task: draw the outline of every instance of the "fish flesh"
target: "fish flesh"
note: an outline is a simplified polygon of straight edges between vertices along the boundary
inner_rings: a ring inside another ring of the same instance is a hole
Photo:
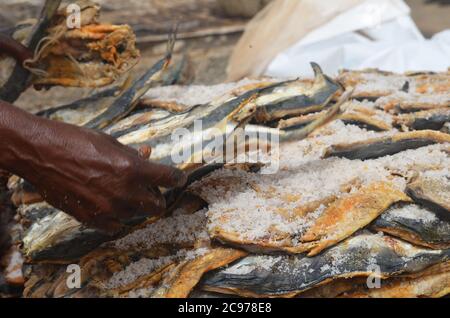
[[[219,170],[214,172],[191,185],[187,191],[199,196],[208,203],[209,235],[222,243],[258,253],[274,253],[278,252],[301,253],[312,250],[314,242],[302,241],[302,236],[316,224],[328,231],[317,243],[326,245],[327,241],[334,245],[333,238],[339,240],[359,229],[368,225],[389,208],[389,202],[412,202],[404,193],[408,180],[419,166],[428,169],[442,168],[447,164],[445,152],[429,153],[432,148],[445,149],[445,146],[435,145],[368,162],[336,158],[320,159],[323,153],[320,149],[306,160],[303,159],[314,146],[319,145],[326,149],[322,138],[328,138],[329,130],[324,127],[322,135],[315,135],[299,143],[290,143],[281,146],[280,170],[275,175]],[[347,134],[343,134],[343,138],[348,138]],[[374,184],[380,185],[378,189]]]
[[[158,291],[155,296],[167,298],[187,298],[193,289],[201,279],[205,273],[209,272],[215,269],[223,267],[247,255],[245,252],[233,249],[216,248],[190,262],[188,262],[182,267],[177,275],[176,279],[172,282],[171,287],[166,290],[163,294]]]
[[[450,135],[432,130],[424,130],[422,131],[406,132],[398,133],[392,136],[370,139],[355,143],[334,145],[328,149],[325,155],[325,158],[332,157],[338,157],[350,159],[368,160],[396,154],[409,149],[414,149],[438,143],[450,143]]]
[[[315,287],[303,292],[296,297],[301,298],[325,298],[327,299],[341,297],[347,293],[353,292],[357,287],[363,289],[363,285],[367,285],[367,277],[355,277],[353,278],[341,278],[335,279],[331,282],[326,284]]]
[[[402,274],[419,272],[433,265],[447,261],[450,256],[450,250],[431,250],[419,248],[391,237],[364,233],[347,240],[317,256],[311,258],[300,255],[286,256],[250,255],[225,269],[219,270],[206,275],[202,282],[203,290],[228,294],[235,294],[246,297],[294,297],[314,287],[331,282],[339,278],[347,278],[376,275],[383,279]],[[379,269],[377,273],[374,268]]]
[[[384,213],[372,223],[371,228],[377,231],[383,232],[409,242],[415,245],[436,249],[446,249],[450,248],[450,222],[442,218],[437,214],[423,207],[413,204],[404,204],[402,205],[396,205]]]
[[[328,247],[332,246],[348,237],[360,229],[364,227],[395,203],[400,202],[407,202],[412,201],[404,193],[385,183],[374,183],[360,190],[357,194],[333,202],[299,240],[308,245],[310,250],[308,256],[314,256],[318,254]]]
[[[26,219],[30,225],[26,230],[22,239],[23,245],[23,252],[28,261],[34,263],[42,263],[65,264],[78,260],[105,242],[115,240],[132,232],[156,222],[159,218],[157,217],[146,218],[138,220],[139,225],[126,228],[115,236],[110,236],[93,229],[87,228],[70,216],[52,207],[45,203],[41,203],[21,208],[19,210],[22,219]],[[199,207],[195,201],[192,207],[192,200],[186,200],[178,203],[175,208],[183,211],[183,213],[189,215],[189,211],[193,212],[197,212]]]

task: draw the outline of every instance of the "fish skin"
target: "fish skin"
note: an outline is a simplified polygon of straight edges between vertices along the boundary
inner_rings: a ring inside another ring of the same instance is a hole
[[[383,232],[399,238],[416,245],[422,246],[435,249],[446,249],[450,248],[450,222],[436,214],[424,208],[423,207],[424,213],[429,213],[430,216],[434,216],[433,221],[421,218],[411,218],[403,217],[392,212],[400,208],[402,206],[395,206],[383,214],[371,224],[371,228],[378,232]]]
[[[427,207],[438,214],[445,220],[450,221],[450,181],[445,182],[435,179],[420,177],[420,176],[408,184],[406,191],[408,194],[414,201]]]
[[[207,129],[212,127],[222,120],[244,101],[257,93],[260,89],[256,89],[251,91],[247,92],[240,96],[230,100],[221,105],[212,105],[208,104],[195,107],[184,113],[174,115],[169,118],[164,119],[151,125],[147,124],[139,126],[123,135],[118,139],[123,143],[135,147],[139,147],[142,145],[147,145],[153,148],[157,146],[157,145],[170,143],[171,139],[171,134],[174,129],[183,127],[192,132],[194,128],[193,120],[202,120],[203,129]],[[145,137],[145,139],[141,139],[131,136],[140,130],[152,132],[151,131],[159,132],[155,137],[152,133],[148,133],[153,137]]]
[[[450,113],[446,114],[437,114],[433,115],[429,118],[418,118],[412,123],[411,128],[415,130],[424,130],[428,129],[437,130],[441,130],[445,123],[450,121]]]
[[[345,92],[340,98],[337,103],[328,109],[325,113],[320,115],[314,120],[303,128],[295,129],[291,130],[287,132],[283,132],[280,137],[280,142],[286,142],[294,140],[299,141],[308,137],[312,133],[318,129],[326,125],[336,119],[340,115],[342,106],[350,99],[353,93],[353,89]]]
[[[21,222],[27,224],[31,224],[35,222],[38,222],[45,217],[54,213],[55,215],[56,209],[44,202],[40,202],[42,203],[38,203],[27,205],[23,205],[18,208],[17,211],[21,219]]]
[[[174,164],[171,159],[171,153],[176,145],[172,139],[171,133],[178,128],[183,128],[190,132],[194,132],[196,127],[193,121],[201,120],[203,133],[212,128],[219,128],[225,137],[242,123],[234,122],[231,118],[238,108],[244,105],[258,94],[266,93],[271,91],[287,82],[283,82],[249,91],[220,105],[211,104],[201,105],[197,106],[186,112],[169,117],[153,123],[152,125],[144,124],[140,130],[131,131],[127,135],[121,136],[118,141],[133,147],[138,148],[144,145],[149,146],[153,149],[151,159],[164,164]],[[212,141],[209,140],[203,140],[202,149]],[[164,149],[162,153],[158,150],[162,148]],[[252,115],[247,114],[244,119]],[[228,131],[223,131],[225,126]],[[138,135],[142,131],[142,136]]]
[[[126,118],[107,128],[104,132],[108,134],[117,139],[146,125],[151,125],[160,121],[166,119],[171,116],[170,112],[160,109],[153,109],[151,110],[136,110],[129,114]]]
[[[421,111],[414,113],[397,115],[395,119],[395,124],[398,126],[405,126],[413,130],[441,130],[446,122],[450,122],[450,108],[444,108],[442,109],[431,110],[425,111]]]
[[[148,91],[153,83],[153,77],[163,70],[167,64],[167,56],[159,61],[146,72],[141,78],[134,82],[132,86],[116,99],[112,105],[104,112],[84,125],[86,128],[95,129],[102,129],[126,116],[128,114],[137,106],[138,100],[141,97]]]
[[[302,255],[290,256],[260,256],[252,255],[243,259],[223,270],[216,271],[206,275],[202,284],[203,290],[234,294],[250,297],[294,297],[309,289],[332,281],[338,278],[349,278],[359,276],[368,276],[374,273],[368,269],[373,263],[380,267],[382,279],[401,274],[418,272],[432,265],[447,261],[450,256],[450,250],[432,250],[417,248],[409,244],[390,237],[371,234],[362,234],[349,239],[317,256],[309,258]],[[264,265],[260,266],[261,258],[268,261],[269,266]],[[243,274],[233,274],[233,270],[238,271],[238,268],[243,268]],[[249,267],[247,272],[245,266]]]
[[[366,160],[375,159],[386,156],[393,155],[406,150],[419,148],[438,143],[445,143],[450,142],[450,135],[444,133],[431,130],[422,130],[424,131],[404,132],[392,136],[370,139],[365,141],[348,144],[342,144],[331,146],[326,152],[324,158],[337,157],[346,158],[352,160]]]

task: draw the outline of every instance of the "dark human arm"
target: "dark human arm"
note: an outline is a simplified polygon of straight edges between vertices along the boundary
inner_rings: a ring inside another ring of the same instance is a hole
[[[25,60],[33,58],[33,53],[27,48],[20,43],[9,37],[1,33],[0,34],[0,53],[5,54],[9,56],[14,58],[21,66]]]
[[[184,173],[174,168],[153,163],[146,160],[134,149],[124,146],[108,135],[95,131],[41,118],[25,112],[5,102],[0,101],[0,168],[20,176],[32,184],[47,202],[73,216],[85,224],[110,232],[115,232],[120,228],[121,222],[139,215],[157,215],[165,210],[165,201],[157,186],[174,187],[183,185],[187,179]]]

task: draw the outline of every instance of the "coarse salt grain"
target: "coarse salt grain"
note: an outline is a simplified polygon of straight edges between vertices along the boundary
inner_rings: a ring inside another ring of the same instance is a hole
[[[192,260],[207,253],[210,249],[206,248],[200,248],[195,250],[180,250],[174,255],[167,256],[154,259],[142,258],[137,261],[132,263],[122,271],[114,273],[112,277],[105,284],[107,289],[113,289],[130,284],[139,278],[171,264],[175,262],[186,261]]]
[[[302,218],[292,219],[284,217],[280,212],[280,207],[288,214],[297,207],[331,196],[344,197],[349,194],[342,191],[342,186],[357,180],[358,186],[367,185],[379,181],[389,182],[400,190],[405,190],[407,180],[415,166],[445,166],[449,162],[448,156],[442,150],[445,145],[434,145],[413,150],[408,150],[392,156],[383,157],[378,159],[365,161],[336,158],[324,159],[312,159],[301,164],[285,164],[284,169],[273,175],[268,176],[240,171],[230,171],[224,170],[215,172],[193,186],[193,190],[209,202],[208,217],[208,230],[214,232],[216,228],[238,234],[241,239],[252,240],[269,239],[273,238],[273,229],[292,235],[292,244],[298,244],[295,238],[311,226],[324,210],[323,206],[314,213],[309,214]],[[301,148],[296,144],[283,145],[281,161],[285,163],[287,153],[295,158],[301,158]],[[237,178],[236,187],[228,185],[226,179],[231,176]],[[218,180],[211,186],[207,181],[212,179]],[[294,200],[286,200],[285,196],[291,196]],[[358,188],[351,188],[350,193],[354,193]],[[204,182],[209,186],[201,186]],[[291,151],[290,146],[296,151]],[[293,160],[289,157],[287,161]],[[219,183],[223,180],[224,184]]]
[[[209,236],[206,232],[206,221],[205,210],[201,210],[191,215],[179,215],[159,220],[158,221],[132,233],[114,242],[115,247],[119,249],[126,250],[132,248],[140,248],[147,249],[160,244],[181,244],[179,245],[193,244],[200,240],[208,240]]]
[[[434,222],[438,220],[435,214],[427,209],[414,204],[411,204],[400,207],[393,207],[384,213],[380,218],[390,221],[400,218],[411,220],[415,220],[419,221],[426,223],[430,223]]]

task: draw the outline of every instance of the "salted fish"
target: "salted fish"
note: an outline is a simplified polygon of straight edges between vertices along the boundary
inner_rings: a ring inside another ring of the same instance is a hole
[[[413,277],[397,278],[389,280],[378,288],[371,289],[365,288],[357,288],[353,291],[348,291],[342,294],[341,297],[350,298],[440,298],[450,294],[450,263],[446,263],[437,265],[425,270],[422,272],[411,275]]]
[[[338,278],[350,278],[358,276],[369,276],[374,275],[384,279],[401,274],[419,272],[431,266],[448,260],[450,256],[450,250],[432,250],[419,248],[405,242],[386,236],[364,233],[349,239],[335,247],[317,256],[310,258],[301,255],[291,256],[275,256],[253,255],[247,257],[230,266],[226,269],[213,272],[207,275],[202,283],[204,290],[248,297],[294,297],[316,286],[329,283]]]
[[[367,99],[374,100],[391,95],[402,94],[406,97],[406,94],[428,96],[439,94],[447,94],[450,87],[450,74],[446,73],[421,73],[397,74],[390,72],[386,72],[375,69],[369,69],[358,71],[351,71],[345,70],[340,73],[338,79],[344,87],[355,87],[355,97],[361,100]]]
[[[394,135],[385,137],[371,139],[355,143],[334,145],[328,149],[325,155],[325,158],[332,157],[341,157],[349,159],[354,159],[365,160],[374,159],[386,156],[390,156],[409,149],[414,149],[438,143],[450,143],[450,135],[432,130],[424,130],[422,131],[418,131],[398,133]]]
[[[360,189],[353,194],[348,194],[339,199],[333,196],[295,208],[291,213],[280,208],[278,217],[286,218],[300,222],[298,233],[294,234],[285,232],[281,229],[277,229],[275,220],[267,238],[256,238],[246,237],[244,233],[240,233],[226,225],[229,223],[229,215],[225,213],[219,217],[219,221],[209,228],[210,237],[228,245],[237,246],[251,252],[270,252],[283,251],[295,254],[307,252],[309,256],[313,256],[349,237],[355,232],[369,224],[396,202],[409,202],[410,198],[387,182],[376,182]],[[239,178],[221,180],[226,184],[237,191],[247,185],[239,183]],[[321,215],[316,218],[312,217],[319,211]],[[202,186],[209,186],[206,181]]]
[[[312,109],[324,109],[336,92],[341,89],[339,85],[324,75],[318,66],[313,63],[316,74],[316,81],[311,85],[301,81],[290,81],[272,84],[250,90],[235,98],[228,99],[224,104],[222,100],[204,105],[195,106],[188,110],[154,122],[127,128],[124,135],[119,129],[113,132],[119,142],[135,147],[146,145],[153,147],[151,159],[157,161],[168,164],[173,164],[171,153],[182,150],[187,147],[204,149],[216,136],[216,129],[223,132],[225,139],[237,128],[244,125],[253,118],[264,117],[269,121],[280,116],[287,116],[291,114],[312,111]],[[173,142],[171,134],[177,129],[184,129],[192,134],[196,132],[190,144]],[[199,133],[197,124],[201,120],[201,128]],[[295,108],[292,104],[291,100],[295,100]]]
[[[387,112],[399,114],[423,111],[427,111],[450,108],[450,95],[447,88],[446,92],[423,94],[415,94],[400,92],[380,98],[376,101],[377,106]]]
[[[48,109],[37,113],[37,115],[50,119],[60,121],[78,126],[82,126],[104,112],[117,98],[118,94],[120,94],[120,87],[113,87],[94,94],[68,104]]]
[[[402,239],[416,245],[422,246],[435,249],[446,249],[450,248],[450,222],[439,215],[425,208],[415,204],[402,204],[393,207],[381,215],[371,226],[375,231],[380,231]]]
[[[98,19],[100,12],[100,6],[96,3],[86,0],[79,0],[75,2],[80,8],[80,28],[68,28],[66,21],[70,15],[67,6],[61,7],[46,30],[47,35],[46,40],[42,42],[33,59],[25,61],[24,65],[34,74],[33,84],[40,87],[48,87],[53,85],[80,87],[102,87],[113,83],[119,76],[127,71],[138,62],[139,52],[135,47],[136,38],[131,27],[126,25],[99,24]]]
[[[411,197],[414,200],[420,204],[422,204],[438,214],[445,220],[450,220],[450,177],[448,174],[437,176],[427,176],[426,174],[420,176],[408,185],[407,192]]]
[[[336,119],[342,120],[345,124],[352,124],[368,130],[379,131],[388,131],[392,129],[392,125],[373,116],[359,112],[355,112],[349,113],[345,112],[337,117]],[[323,112],[314,113],[279,121],[278,126],[279,129],[287,130],[287,131],[304,127],[312,122],[327,111],[321,111]]]
[[[446,123],[450,121],[450,107],[448,108],[440,108],[432,110],[422,111],[404,114],[397,115],[395,119],[395,124],[401,127],[406,127],[412,130],[441,130]]]
[[[77,297],[81,296],[100,297],[164,297],[188,297],[191,292],[206,272],[223,267],[247,255],[245,252],[231,248],[211,246],[204,230],[205,223],[204,210],[191,215],[180,215],[158,221],[139,228],[127,236],[113,242],[103,245],[85,256],[77,264],[81,267],[82,277],[82,288],[74,291],[69,288],[66,283],[68,275],[64,266],[48,264],[31,265],[28,272],[25,297]]]
[[[27,207],[26,212],[27,221],[31,222],[31,226],[24,234],[22,251],[27,261],[36,262],[70,263],[70,262],[78,259],[97,247],[102,243],[112,239],[110,236],[94,229],[87,228],[70,216],[44,203]]]

